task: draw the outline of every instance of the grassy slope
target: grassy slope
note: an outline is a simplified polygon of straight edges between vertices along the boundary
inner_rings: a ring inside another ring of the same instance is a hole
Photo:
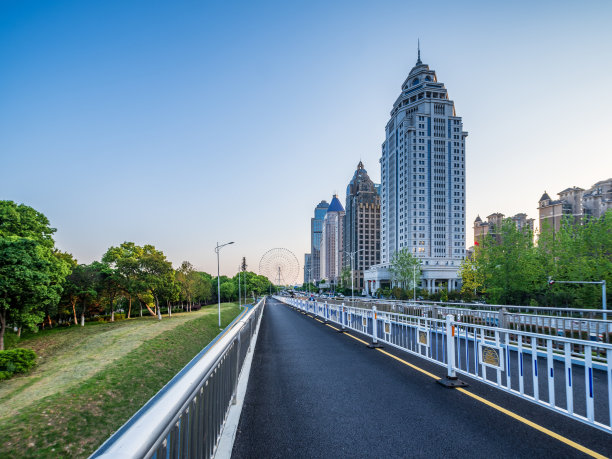
[[[199,312],[177,315],[158,323],[153,320],[134,320],[52,332],[21,343],[25,347],[37,349],[43,357],[40,367],[30,375],[9,381],[10,386],[0,385],[0,457],[28,457],[87,456],[167,382],[218,333],[216,308],[208,307]],[[239,307],[227,305],[222,311],[222,323],[227,324],[239,313]]]

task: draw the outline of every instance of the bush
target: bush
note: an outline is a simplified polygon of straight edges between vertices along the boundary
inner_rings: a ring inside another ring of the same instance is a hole
[[[36,355],[33,350],[21,348],[0,351],[0,380],[6,379],[16,373],[27,373],[36,363]]]

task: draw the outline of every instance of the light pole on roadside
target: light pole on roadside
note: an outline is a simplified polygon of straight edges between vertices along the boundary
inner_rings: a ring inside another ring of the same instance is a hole
[[[310,292],[311,272],[312,268],[307,268],[308,276],[308,288],[309,298],[310,296]]]
[[[413,264],[413,302],[416,302],[416,264]]]
[[[215,248],[215,253],[217,254],[218,276],[217,275],[218,283],[218,325],[220,329],[221,327],[220,306],[220,270],[219,253],[221,248],[228,245],[235,243],[233,242],[234,241],[226,243],[220,245],[217,241],[217,245]]]
[[[240,275],[240,267],[239,265],[238,277],[238,281],[239,299],[239,308],[241,305],[241,292]],[[246,301],[245,302],[246,304]]]
[[[366,250],[362,248],[356,251],[351,252],[345,251],[346,254],[349,255],[351,264],[351,289],[352,293],[351,298],[352,303],[354,304],[354,265],[353,267],[354,261],[354,256],[358,253],[364,250]]]
[[[553,280],[550,276],[548,282],[551,286],[556,283],[571,284],[601,284],[602,290],[602,309],[604,310],[603,317],[604,320],[607,320],[607,313],[605,312],[607,308],[606,289],[606,280],[596,281],[563,281]]]

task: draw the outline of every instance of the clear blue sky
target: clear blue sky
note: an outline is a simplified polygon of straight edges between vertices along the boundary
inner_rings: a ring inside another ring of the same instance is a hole
[[[389,112],[404,79],[416,60],[416,41],[420,36],[423,61],[437,71],[470,134],[467,143],[467,239],[470,243],[472,219],[498,211],[510,215],[523,211],[536,218],[537,200],[545,189],[552,194],[574,185],[585,187],[612,175],[612,148],[608,137],[612,124],[612,1],[465,2],[379,2],[347,2],[59,1],[1,0],[0,13],[0,198],[26,203],[45,213],[57,229],[58,245],[85,263],[100,258],[107,248],[127,240],[157,245],[176,265],[185,259],[210,272],[215,272],[214,242],[237,241],[222,251],[222,273],[234,274],[242,255],[255,272],[261,255],[271,247],[288,247],[302,262],[309,245],[310,218],[315,205],[338,191],[340,200],[360,158],[373,179],[378,182],[380,149]]]

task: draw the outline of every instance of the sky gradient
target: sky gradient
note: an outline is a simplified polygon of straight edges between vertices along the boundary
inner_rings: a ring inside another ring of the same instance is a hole
[[[53,1],[3,0],[0,4],[0,198],[25,203],[45,213],[56,229],[57,246],[87,263],[100,258],[109,246],[128,240],[161,248],[176,266],[184,259],[209,272],[216,272],[215,242],[236,241],[222,251],[222,274],[234,274],[243,255],[254,272],[262,254],[273,246],[293,250],[301,264],[310,242],[310,220],[315,204],[337,192],[344,203],[345,189],[360,158],[374,181],[380,181],[379,157],[386,121],[401,84],[416,61],[416,40],[420,37],[422,58],[445,84],[469,135],[466,144],[467,242],[470,246],[475,215],[526,213],[537,218],[537,200],[546,189],[551,195],[573,185],[585,188],[612,175],[612,151],[608,137],[612,123],[612,3],[608,1],[480,2],[438,2],[435,9],[424,2],[355,2]]]

